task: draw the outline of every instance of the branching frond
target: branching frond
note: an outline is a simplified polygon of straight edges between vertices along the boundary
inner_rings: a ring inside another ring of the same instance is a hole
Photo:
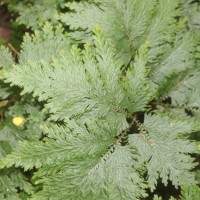
[[[4,0],[5,3],[8,3],[9,9],[14,12],[15,12],[20,16],[16,19],[19,24],[23,24],[30,28],[35,29],[44,25],[45,22],[49,21],[53,24],[57,24],[58,22],[56,19],[57,14],[58,16],[58,11],[63,7],[64,1],[65,0],[41,0],[43,1],[37,0],[32,0],[20,2],[17,0]]]
[[[173,120],[169,118],[164,116],[150,115],[146,115],[145,118],[144,123],[141,127],[140,134],[130,135],[129,140],[130,144],[137,148],[141,156],[141,160],[145,162],[147,166],[148,178],[147,180],[151,189],[153,191],[157,183],[158,178],[160,177],[165,185],[167,185],[169,180],[177,187],[185,183],[195,183],[194,175],[188,171],[195,167],[195,164],[193,163],[194,159],[187,154],[191,154],[197,151],[196,145],[184,139],[183,134],[194,131],[194,124],[186,121]]]
[[[136,112],[144,109],[150,98],[149,96],[145,97],[148,92],[148,87],[144,80],[145,78],[145,61],[143,61],[143,57],[145,57],[145,50],[140,50],[135,64],[127,75],[127,81],[123,87],[123,82],[121,82],[120,77],[122,75],[120,62],[115,55],[112,49],[102,35],[101,31],[97,27],[95,41],[96,50],[92,49],[89,45],[86,45],[85,49],[82,53],[78,48],[73,48],[70,54],[63,53],[59,59],[55,58],[52,64],[43,61],[40,65],[34,62],[28,64],[24,67],[16,66],[11,71],[6,74],[7,81],[24,88],[23,93],[21,94],[33,92],[34,96],[38,96],[40,100],[47,100],[48,104],[45,106],[54,114],[52,119],[63,119],[67,117],[73,117],[79,119],[83,122],[90,118],[104,118],[119,127],[123,130],[128,126],[125,118],[126,110],[127,108],[129,112]],[[129,97],[125,100],[128,106],[123,102],[126,96],[123,90],[124,86],[127,92],[129,90],[134,91],[134,95],[139,92],[138,98],[130,93]],[[144,101],[142,105],[138,104],[140,100]]]
[[[11,67],[14,63],[13,58],[11,53],[6,47],[2,46],[0,48],[0,69],[2,68],[6,68]]]
[[[22,49],[20,53],[21,53],[19,60],[20,65],[26,65],[29,63],[33,63],[37,64],[44,60],[47,62],[52,60],[52,57],[58,55],[63,49],[63,51],[69,49],[70,41],[63,33],[63,30],[59,24],[54,31],[53,26],[46,22],[42,30],[36,30],[31,36],[27,33],[24,37],[24,40],[22,44]]]
[[[51,126],[53,128],[43,127],[48,137],[45,142],[31,143],[24,143],[22,144],[18,153],[14,153],[8,156],[3,161],[5,165],[10,166],[14,164],[17,166],[23,166],[26,170],[35,167],[44,167],[39,170],[35,176],[48,175],[38,182],[45,182],[45,186],[43,190],[35,195],[34,199],[48,199],[51,197],[55,198],[59,200],[64,198],[71,199],[94,199],[94,197],[100,199],[116,199],[116,198],[124,200],[130,198],[135,199],[146,194],[142,188],[146,187],[137,170],[137,156],[136,152],[128,147],[123,147],[118,144],[116,136],[116,127],[111,130],[100,126],[94,123],[90,123],[87,127],[81,127],[73,121],[68,121],[68,127]],[[52,173],[50,177],[48,177],[49,169]],[[60,187],[61,182],[67,183]],[[61,164],[56,167],[55,162]],[[134,162],[136,169],[133,168]],[[45,168],[47,172],[45,173]]]
[[[146,195],[142,188],[146,187],[136,171],[132,169],[132,163],[134,162],[134,158],[130,149],[126,147],[116,147],[113,153],[109,154],[106,158],[102,158],[99,160],[87,158],[83,160],[79,159],[76,163],[76,165],[70,162],[66,163],[66,167],[59,173],[50,177],[44,178],[42,182],[45,182],[46,187],[44,187],[44,190],[35,195],[34,199],[48,199],[51,197],[60,200],[64,198],[69,199],[81,199],[85,200],[100,199],[118,199],[122,200],[129,199],[138,199],[138,197]],[[64,182],[68,183],[60,187],[60,184]]]
[[[31,190],[31,185],[27,180],[27,179],[20,170],[13,168],[9,168],[11,169],[0,169],[0,198],[3,200],[18,200],[22,199],[19,196],[18,190],[20,190],[28,194],[30,194]],[[17,139],[19,135],[16,132],[18,131],[13,129],[6,126],[4,126],[4,127],[0,129],[0,157],[1,159],[12,152],[14,149],[15,151],[18,146],[18,144]]]
[[[4,168],[0,172],[0,199],[12,200],[17,199],[27,199],[30,194],[32,200],[138,200],[146,196],[146,188],[154,192],[160,180],[166,187],[171,183],[175,188],[180,187],[182,191],[180,198],[188,200],[198,198],[194,170],[196,166],[197,144],[192,139],[197,140],[200,129],[200,72],[199,68],[200,54],[199,26],[196,2],[181,0],[92,0],[67,1],[66,5],[61,12],[64,0],[37,1],[30,0],[12,7],[19,15],[18,21],[31,27],[39,27],[34,33],[25,35],[17,62],[13,66],[12,54],[5,48],[0,48],[0,117],[0,167]],[[34,173],[29,182],[37,185],[31,194],[31,187],[21,171],[16,168],[21,168]],[[21,119],[23,124],[15,123],[16,119]],[[163,199],[155,194],[154,199]],[[4,0],[11,1],[16,5],[17,0]],[[192,187],[185,187],[188,183]],[[20,196],[25,193],[25,197]],[[174,200],[174,196],[169,199]]]
[[[96,24],[100,24],[107,37],[115,47],[116,51],[125,64],[129,63],[131,59],[133,59],[136,52],[145,41],[149,40],[151,45],[151,49],[149,56],[151,62],[156,61],[156,58],[166,52],[168,44],[165,42],[172,42],[175,34],[179,28],[176,25],[175,17],[181,14],[177,9],[178,5],[182,1],[178,0],[174,1],[174,0],[147,1],[133,0],[124,1],[114,0],[106,0],[104,1],[100,1],[96,4],[83,2],[77,3],[75,2],[66,4],[67,7],[76,12],[66,13],[60,15],[61,20],[68,25],[74,30],[83,30],[92,31]]]
[[[198,200],[200,197],[200,190],[198,186],[194,185],[190,185],[186,184],[187,185],[182,186],[181,196],[181,200]]]

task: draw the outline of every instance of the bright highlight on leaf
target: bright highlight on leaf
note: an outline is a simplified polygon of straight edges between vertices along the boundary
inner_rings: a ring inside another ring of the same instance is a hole
[[[25,120],[23,117],[14,117],[12,120],[13,124],[16,126],[22,126],[24,124]]]

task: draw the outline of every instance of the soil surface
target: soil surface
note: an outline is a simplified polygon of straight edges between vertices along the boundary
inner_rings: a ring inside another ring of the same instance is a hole
[[[7,10],[6,6],[1,3],[0,4],[0,39],[4,39],[6,40],[10,39],[11,35],[10,24],[9,20],[10,22],[10,17],[11,17]]]

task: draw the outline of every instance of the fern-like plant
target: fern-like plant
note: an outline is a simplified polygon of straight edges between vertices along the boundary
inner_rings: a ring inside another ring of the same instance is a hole
[[[192,26],[191,14],[188,8],[188,4],[181,0],[92,0],[66,3],[67,11],[56,15],[56,23],[46,23],[44,27],[35,30],[34,34],[25,36],[18,62],[11,66],[11,56],[5,49],[1,50],[9,60],[2,59],[1,82],[6,94],[8,88],[17,87],[22,91],[18,101],[6,111],[10,117],[19,116],[26,118],[25,124],[17,129],[24,136],[18,139],[20,145],[14,149],[12,153],[1,159],[1,168],[22,168],[26,171],[34,172],[30,182],[37,187],[30,192],[22,188],[30,195],[32,200],[137,200],[148,196],[148,188],[152,193],[161,181],[166,187],[170,182],[176,188],[182,187],[181,199],[187,198],[187,185],[191,183],[192,189],[188,196],[198,196],[198,190],[195,186],[198,182],[193,171],[198,164],[195,160],[195,156],[198,152],[197,143],[191,136],[199,134],[200,126],[199,119],[200,115],[199,62],[199,31],[197,26]],[[154,199],[161,199],[156,195]]]

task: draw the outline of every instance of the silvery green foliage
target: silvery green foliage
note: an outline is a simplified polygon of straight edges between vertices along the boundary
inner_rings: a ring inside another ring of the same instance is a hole
[[[44,23],[48,21],[54,24],[57,24],[58,22],[56,18],[60,9],[64,6],[64,0],[20,0],[22,1],[14,0],[3,0],[4,3],[8,4],[8,7],[10,11],[18,14],[17,21],[20,24],[22,24],[29,28],[34,29],[35,29],[44,25]]]
[[[28,181],[26,176],[24,175],[20,169],[17,169],[13,167],[12,168],[6,169],[0,169],[0,198],[3,200],[18,200],[22,199],[20,195],[24,194],[26,196],[31,193],[31,185]],[[5,156],[9,154],[13,151],[18,147],[18,140],[22,135],[11,123],[7,122],[2,126],[4,127],[0,127],[0,159],[4,158]]]
[[[2,78],[5,83],[20,87],[22,96],[31,95],[44,105],[43,112],[48,113],[48,123],[39,118],[40,127],[31,130],[41,133],[40,141],[33,139],[20,141],[19,149],[2,159],[1,167],[17,166],[29,170],[36,169],[33,178],[41,188],[33,194],[32,200],[58,200],[69,199],[94,200],[98,199],[119,200],[139,199],[147,196],[146,189],[155,190],[159,180],[165,185],[172,183],[175,188],[189,184],[196,184],[195,176],[192,171],[196,165],[194,159],[191,155],[197,154],[197,144],[189,139],[189,135],[200,130],[199,120],[200,71],[199,66],[198,29],[186,27],[190,20],[185,18],[187,10],[183,1],[179,0],[161,0],[157,1],[133,0],[96,0],[66,3],[66,7],[71,11],[61,14],[57,17],[70,28],[69,34],[65,34],[61,24],[55,28],[48,23],[41,29],[30,36],[26,34],[18,63],[11,68],[2,70]],[[31,106],[31,111],[36,112]]]
[[[198,200],[200,197],[200,190],[198,186],[194,185],[189,185],[187,184],[182,187],[181,196],[181,200]]]

